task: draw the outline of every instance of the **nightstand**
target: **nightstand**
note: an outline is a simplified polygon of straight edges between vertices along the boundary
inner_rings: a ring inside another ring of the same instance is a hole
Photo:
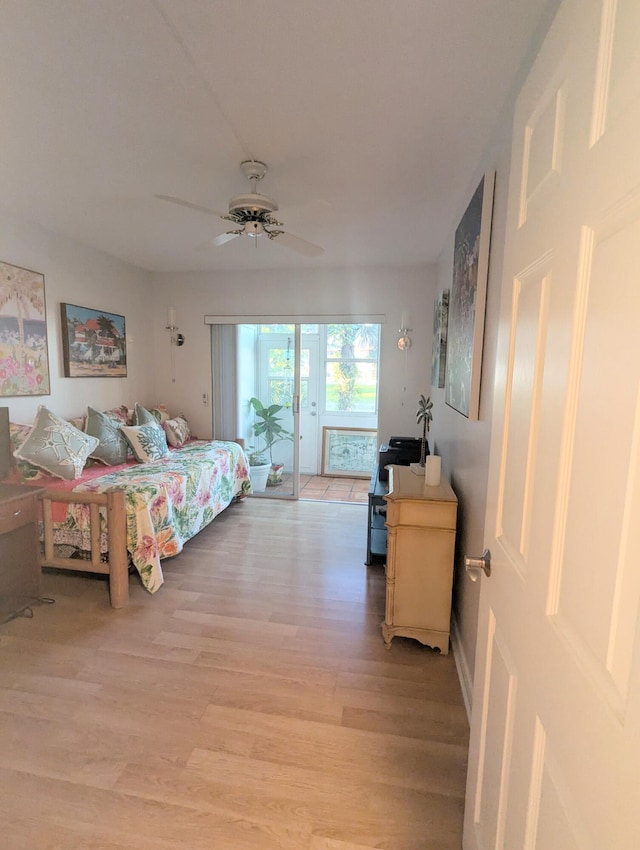
[[[449,650],[450,623],[457,513],[457,497],[444,477],[438,486],[426,486],[424,474],[417,475],[407,466],[391,465],[389,476],[389,492],[386,497],[388,545],[386,572],[386,600],[385,619],[381,630],[388,649],[394,636],[413,638],[446,654]]]
[[[0,623],[5,622],[20,614],[41,598],[41,576],[40,549],[38,533],[38,498],[45,488],[0,483]]]

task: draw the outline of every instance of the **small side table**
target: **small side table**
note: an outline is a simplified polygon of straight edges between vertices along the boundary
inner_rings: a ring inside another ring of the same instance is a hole
[[[22,613],[41,598],[41,574],[40,551],[38,532],[38,498],[45,488],[0,483],[0,623],[6,622]]]
[[[378,480],[378,464],[373,469],[368,495],[367,544],[365,565],[370,566],[376,563],[380,563],[386,558],[387,546],[387,531],[385,526],[386,514],[386,504],[384,497],[388,492],[388,484]]]

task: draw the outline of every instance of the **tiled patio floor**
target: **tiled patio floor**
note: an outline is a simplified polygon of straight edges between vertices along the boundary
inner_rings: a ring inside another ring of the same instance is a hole
[[[300,493],[299,498],[305,500],[316,500],[346,502],[367,503],[367,496],[370,483],[370,479],[333,478],[332,477],[301,475],[300,480]]]
[[[341,478],[306,475],[302,474],[300,478],[300,487],[299,498],[303,500],[315,500],[367,504],[370,479],[363,479]],[[293,487],[290,474],[285,473],[281,484],[276,487],[267,487],[266,495],[270,497],[281,497],[292,496]],[[258,494],[259,498],[264,494]]]

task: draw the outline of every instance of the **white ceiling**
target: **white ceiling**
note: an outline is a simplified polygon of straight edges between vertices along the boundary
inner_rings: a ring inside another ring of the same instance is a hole
[[[157,271],[419,264],[433,261],[461,210],[500,112],[557,0],[177,0],[0,0],[0,206],[7,212],[37,223],[146,269]],[[322,258],[303,257],[269,240],[241,237],[219,248],[201,246],[229,228],[223,220],[155,199],[156,194],[170,194],[225,212],[230,196],[250,191],[238,164],[249,157],[265,161],[270,169],[258,190],[278,200],[286,230],[326,248]]]

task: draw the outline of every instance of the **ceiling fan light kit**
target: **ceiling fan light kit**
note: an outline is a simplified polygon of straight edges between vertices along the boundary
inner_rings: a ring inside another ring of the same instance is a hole
[[[274,200],[264,195],[255,193],[236,196],[229,201],[229,216],[241,216],[247,214],[252,214],[258,216],[268,216],[272,213],[278,210],[278,205]]]
[[[266,175],[268,168],[265,163],[255,160],[246,160],[240,163],[241,170],[252,185],[250,193],[238,195],[230,199],[228,206],[228,214],[224,215],[196,204],[168,195],[156,195],[159,199],[167,201],[199,211],[217,215],[224,220],[232,222],[237,227],[214,238],[211,244],[218,247],[242,235],[257,238],[264,235],[268,236],[270,241],[276,240],[286,247],[306,256],[320,256],[325,252],[321,247],[282,230],[283,223],[277,220],[273,214],[278,211],[278,203],[273,199],[255,191],[258,182]]]

